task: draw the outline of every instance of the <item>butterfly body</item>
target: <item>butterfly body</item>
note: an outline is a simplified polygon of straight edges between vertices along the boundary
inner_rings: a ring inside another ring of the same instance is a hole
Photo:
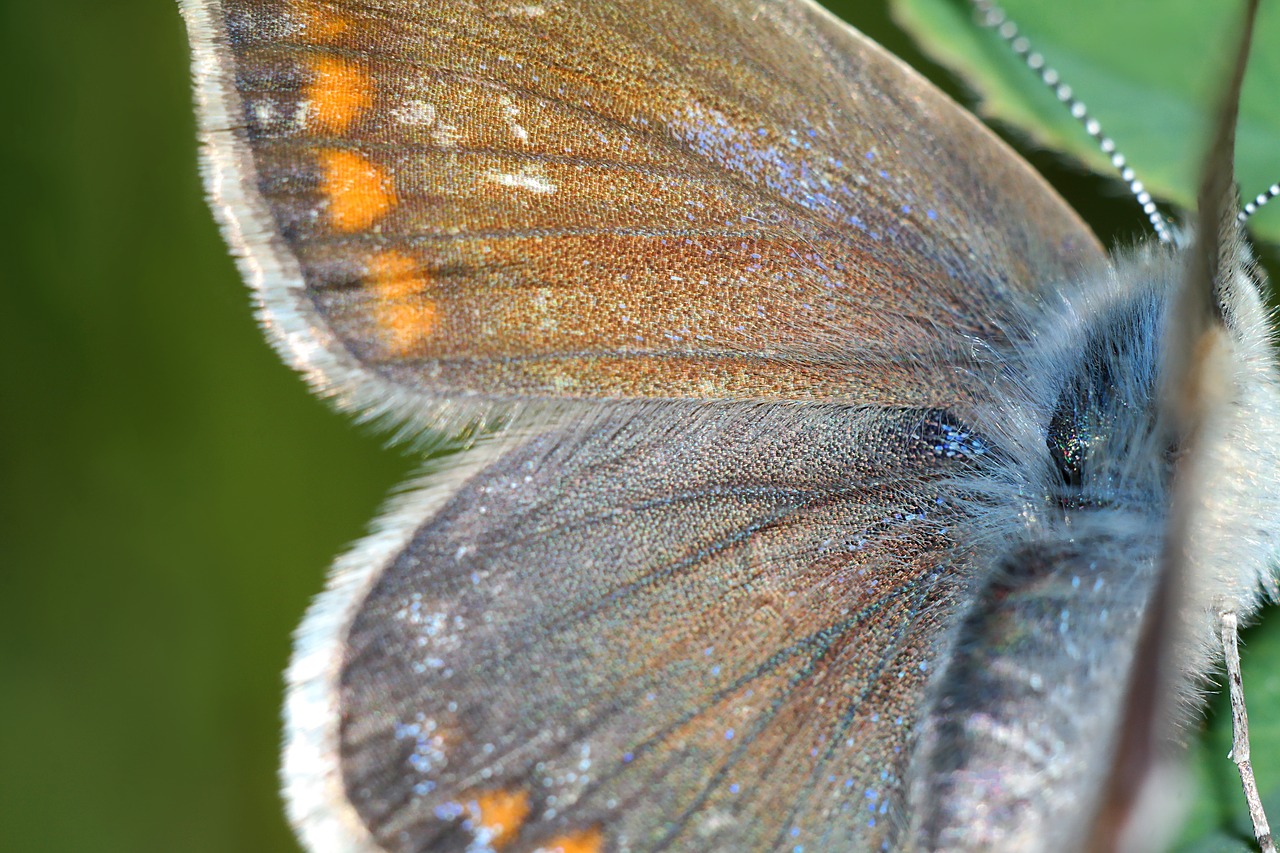
[[[1211,665],[1216,608],[1253,609],[1275,558],[1267,520],[1276,508],[1263,493],[1225,497],[1252,467],[1268,471],[1275,461],[1252,458],[1252,449],[1268,441],[1278,396],[1269,359],[1266,318],[1252,284],[1243,275],[1234,284],[1232,371],[1214,378],[1234,399],[1215,411],[1214,438],[1196,470],[1176,466],[1183,452],[1164,427],[1160,391],[1177,291],[1187,251],[1155,246],[1120,257],[1102,279],[1067,288],[1027,339],[1032,343],[1000,370],[1018,377],[1007,399],[1023,403],[1000,409],[987,433],[1006,456],[987,468],[973,492],[977,511],[964,539],[988,542],[969,614],[953,638],[950,667],[937,683],[923,730],[914,801],[937,806],[917,819],[932,849],[1081,849],[1089,840],[1089,824],[1078,817],[1095,810],[1121,736],[1120,714],[1133,668],[1153,665],[1135,657],[1164,563],[1176,489],[1221,496],[1221,503],[1201,498],[1189,524],[1192,547],[1184,580],[1203,605],[1179,613],[1176,687],[1186,704],[1171,715],[1184,723]],[[1260,548],[1238,562],[1222,561],[1223,547],[1249,547]]]
[[[187,0],[213,202],[282,355],[343,406],[421,429],[471,430],[475,445],[396,499],[372,535],[343,558],[300,631],[290,681],[284,778],[292,817],[311,850],[655,850],[1070,849],[1084,843],[1120,728],[1145,616],[1156,596],[1175,493],[1185,479],[1160,398],[1182,254],[1155,248],[1111,263],[1078,217],[1006,146],[902,63],[806,2],[462,4],[458,3]],[[1242,252],[1222,289],[1226,329],[1209,377],[1221,392],[1193,476],[1223,486],[1190,513],[1187,583],[1199,605],[1178,610],[1188,692],[1210,666],[1211,609],[1221,600],[1248,614],[1272,570],[1280,396],[1257,283]]]

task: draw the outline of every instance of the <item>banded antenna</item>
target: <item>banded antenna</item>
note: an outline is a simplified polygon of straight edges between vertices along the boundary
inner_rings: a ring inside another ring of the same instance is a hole
[[[1280,182],[1272,184],[1266,191],[1259,194],[1251,201],[1245,204],[1237,217],[1241,224],[1245,222],[1262,207],[1270,201],[1280,195]]]
[[[982,26],[994,30],[1067,108],[1072,116],[1080,122],[1090,137],[1094,139],[1102,153],[1107,157],[1147,216],[1160,242],[1171,243],[1173,239],[1168,222],[1160,212],[1152,198],[1112,139],[1103,133],[1100,122],[1090,114],[1084,103],[1076,97],[1071,87],[1062,81],[1059,73],[1047,63],[1043,55],[1033,49],[1028,39],[1020,33],[1019,28],[993,0],[971,0]],[[1280,184],[1270,188],[1276,191],[1273,195],[1280,194]]]

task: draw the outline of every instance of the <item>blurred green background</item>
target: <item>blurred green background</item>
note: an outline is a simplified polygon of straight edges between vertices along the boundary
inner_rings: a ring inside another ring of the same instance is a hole
[[[198,178],[184,30],[175,4],[161,0],[1,0],[0,5],[4,251],[15,263],[0,279],[0,740],[0,845],[14,851],[296,851],[281,812],[276,780],[281,682],[293,629],[335,554],[364,531],[384,495],[413,468],[413,461],[308,395],[300,379],[281,366],[255,326],[247,297],[204,203]],[[1037,154],[1032,157],[1109,242],[1143,234],[1143,219],[1112,185]],[[923,63],[878,4],[850,4],[859,27],[915,63]]]

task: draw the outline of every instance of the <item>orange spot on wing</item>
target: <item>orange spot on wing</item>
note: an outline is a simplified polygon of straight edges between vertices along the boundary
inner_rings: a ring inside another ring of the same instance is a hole
[[[368,228],[390,211],[397,201],[390,187],[390,181],[384,170],[356,152],[344,150],[325,150],[318,153],[323,173],[321,190],[329,201],[328,214],[331,225],[339,231],[352,232]]]
[[[393,251],[385,251],[375,256],[369,263],[367,281],[375,299],[374,320],[384,334],[389,351],[395,356],[406,356],[417,343],[431,334],[438,320],[438,309],[436,303],[425,295],[431,283],[427,273],[412,258]]]
[[[489,843],[495,848],[500,848],[512,842],[518,835],[531,810],[530,799],[527,792],[520,790],[495,790],[478,794],[469,805],[472,821],[490,834]]]
[[[372,99],[372,85],[368,75],[350,63],[331,57],[320,57],[311,62],[312,79],[304,96],[310,104],[310,118],[313,129],[336,134],[345,132],[355,119],[370,106]]]
[[[603,844],[604,840],[602,832],[597,826],[587,830],[557,837],[543,844],[538,848],[537,853],[600,853],[604,848]]]
[[[348,26],[348,21],[328,4],[317,0],[296,0],[295,9],[302,26],[302,38],[311,44],[331,43],[345,32]]]

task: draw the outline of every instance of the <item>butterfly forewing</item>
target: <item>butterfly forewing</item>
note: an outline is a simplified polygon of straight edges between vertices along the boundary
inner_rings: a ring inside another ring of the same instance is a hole
[[[1099,247],[1076,215],[994,136],[904,65],[815,6],[805,3],[653,3],[205,2],[187,2],[202,89],[210,185],[287,355],[325,389],[360,404],[433,418],[444,400],[464,414],[496,401],[618,398],[775,399],[947,405],[963,394],[953,372],[957,342],[935,330],[998,339],[1015,301],[1101,259]]]
[[[352,621],[340,677],[337,761],[354,809],[388,850],[464,849],[478,837],[515,851],[580,842],[574,850],[755,850],[810,845],[810,849],[876,849],[903,824],[903,782],[917,705],[966,566],[947,535],[957,516],[944,475],[972,462],[985,448],[939,412],[720,406],[674,416],[614,415],[538,436],[511,450],[456,491],[383,571]]]

